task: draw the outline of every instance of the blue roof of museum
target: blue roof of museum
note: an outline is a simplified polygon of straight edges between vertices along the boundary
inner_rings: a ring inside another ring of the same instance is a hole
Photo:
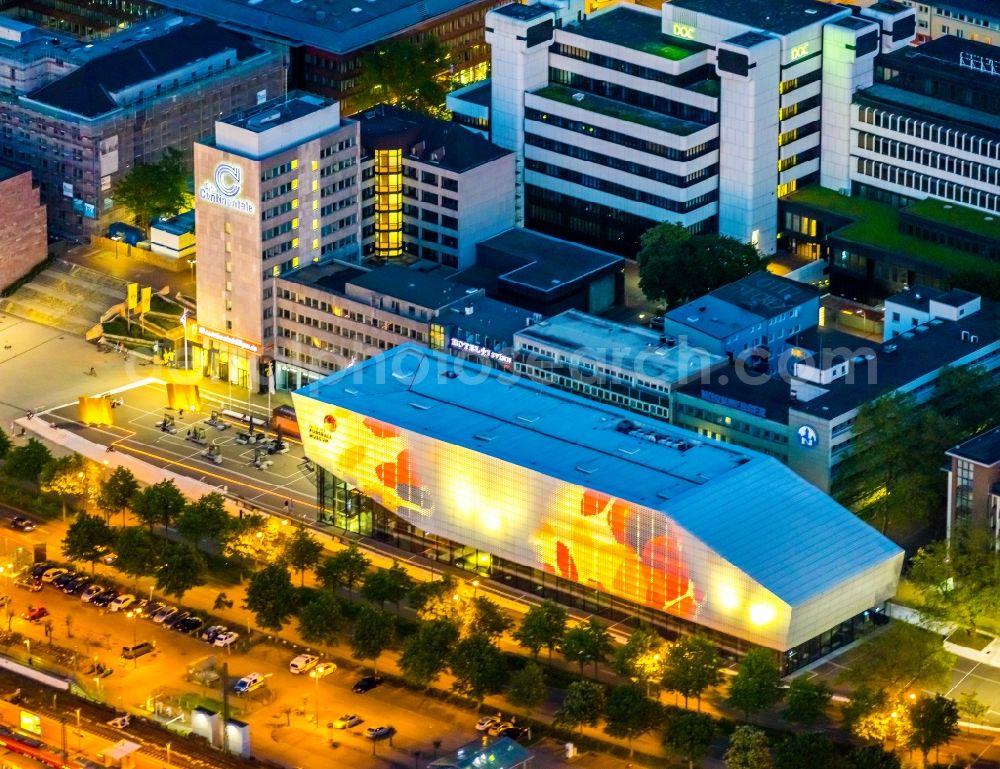
[[[693,536],[789,605],[797,605],[899,555],[900,549],[839,504],[770,456],[713,441],[665,423],[639,421],[634,414],[426,349],[404,345],[298,390],[296,394],[340,407],[572,483],[663,512]]]

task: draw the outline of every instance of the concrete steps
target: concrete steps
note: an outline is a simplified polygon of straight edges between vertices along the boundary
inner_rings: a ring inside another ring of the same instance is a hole
[[[0,311],[74,334],[82,336],[94,325],[99,323],[101,316],[110,306],[125,300],[126,282],[81,266],[59,260],[31,282],[21,287],[11,296],[0,301]]]

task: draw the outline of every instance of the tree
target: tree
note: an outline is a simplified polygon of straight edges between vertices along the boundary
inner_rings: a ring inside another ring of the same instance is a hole
[[[127,527],[119,530],[116,546],[117,558],[114,563],[115,568],[124,574],[136,580],[142,577],[154,574],[156,570],[158,551],[158,544],[148,530],[142,527]]]
[[[163,549],[161,560],[156,572],[156,587],[165,593],[180,598],[190,589],[204,584],[205,561],[201,554],[194,548],[184,543],[167,543]]]
[[[807,726],[814,724],[824,713],[826,708],[832,697],[832,690],[822,681],[812,681],[804,676],[799,676],[791,681],[786,697],[786,707],[782,714],[786,720]]]
[[[633,757],[634,753],[633,741],[647,732],[655,726],[659,715],[659,706],[647,696],[643,687],[631,683],[615,687],[607,699],[605,711],[605,725],[604,730],[610,737],[627,739],[629,747],[629,758]]]
[[[354,587],[361,581],[367,572],[371,562],[360,550],[355,542],[351,542],[348,547],[326,558],[317,569],[317,575],[320,581],[327,589],[336,590],[341,587],[347,588],[349,592],[353,594]]]
[[[735,729],[730,738],[729,745],[724,755],[724,759],[727,769],[771,769],[772,763],[765,733],[760,729],[750,726],[740,726]]]
[[[690,697],[697,697],[699,711],[703,692],[721,683],[722,679],[721,663],[715,645],[702,635],[682,636],[678,641],[668,646],[664,659],[661,684],[665,690],[676,692],[683,696],[686,708]]]
[[[225,498],[219,492],[211,492],[185,505],[176,522],[178,533],[191,544],[196,546],[204,540],[213,540],[220,543],[231,524],[231,519],[225,507]]]
[[[319,564],[323,550],[323,544],[308,532],[303,526],[298,526],[292,536],[286,544],[284,550],[283,557],[286,563],[299,572],[300,576],[300,586],[304,586],[304,574],[307,569],[312,568]]]
[[[421,622],[417,632],[405,642],[399,662],[400,668],[405,678],[412,683],[425,688],[429,687],[448,666],[448,659],[460,639],[460,631],[457,624],[447,619],[435,619]]]
[[[527,716],[531,716],[539,705],[544,701],[548,694],[548,690],[545,683],[543,670],[537,663],[529,660],[522,669],[513,673],[510,677],[510,685],[506,697],[512,706],[522,708]]]
[[[947,433],[938,440],[949,447],[995,425],[1000,411],[1000,391],[992,373],[984,366],[955,365],[942,369],[930,405],[943,418]]]
[[[885,750],[879,745],[868,745],[854,747],[846,756],[844,762],[846,769],[902,769],[901,759],[894,753]]]
[[[854,439],[849,453],[838,467],[833,480],[833,495],[885,534],[890,526],[902,523],[923,521],[940,496],[939,464],[941,454],[949,445],[940,441],[942,427],[933,410],[918,407],[912,394],[897,392],[867,403],[860,408],[853,427]]]
[[[958,525],[953,530],[951,542],[932,543],[918,550],[911,569],[910,579],[920,592],[922,600],[921,610],[924,615],[943,622],[953,623],[975,631],[982,618],[991,614],[1000,603],[1000,562],[995,555],[993,531],[986,525]]]
[[[156,218],[174,216],[187,207],[189,197],[187,190],[189,175],[185,167],[181,153],[169,148],[158,162],[152,163],[136,162],[114,187],[112,195],[116,203],[123,206],[132,212],[138,225],[148,228]]]
[[[453,600],[457,590],[457,581],[449,575],[445,575],[441,580],[416,583],[407,596],[407,601],[420,619],[446,618],[460,624],[465,616],[459,601]]]
[[[380,609],[372,606],[364,605],[361,610],[355,622],[353,632],[349,641],[353,657],[358,660],[372,660],[373,670],[377,675],[377,662],[382,652],[392,644],[394,637],[394,625],[392,617]]]
[[[893,622],[881,632],[862,645],[850,668],[843,672],[842,680],[857,685],[863,684],[873,691],[885,690],[893,700],[911,687],[918,686],[922,688],[933,687],[947,681],[954,664],[955,656],[943,649],[940,637],[936,634],[905,622]]]
[[[139,488],[139,484],[132,472],[126,467],[118,466],[108,476],[100,482],[96,502],[98,508],[105,512],[108,518],[113,514],[123,513],[130,505]]]
[[[778,743],[775,750],[773,763],[774,769],[800,769],[807,766],[811,769],[838,769],[839,765],[833,743],[825,734],[815,733],[791,734]]]
[[[336,644],[338,632],[341,628],[343,619],[339,600],[330,591],[316,591],[314,598],[303,606],[299,612],[299,630],[303,639],[308,642],[331,646]]]
[[[496,603],[485,596],[477,596],[473,600],[466,614],[469,618],[467,625],[467,633],[483,635],[493,640],[498,638],[512,627],[514,622]]]
[[[13,445],[8,435],[0,427],[0,460],[6,457]]]
[[[967,720],[974,722],[981,722],[989,712],[990,708],[988,704],[981,702],[978,698],[976,692],[963,692],[959,697],[957,703],[960,714],[964,716]]]
[[[414,581],[404,567],[397,561],[388,569],[380,568],[373,572],[365,574],[361,590],[363,597],[383,608],[386,601],[395,603],[397,616],[399,612],[399,604],[413,588]]]
[[[168,479],[148,486],[136,494],[132,502],[132,509],[137,518],[152,531],[154,526],[161,525],[168,527],[175,521],[184,509],[186,502],[183,495],[173,481]]]
[[[774,660],[773,652],[767,649],[755,648],[747,652],[740,665],[737,674],[731,681],[728,699],[728,704],[744,713],[746,719],[749,715],[773,706],[782,699],[782,684],[780,671]]]
[[[40,487],[42,491],[55,493],[61,500],[63,520],[67,511],[67,500],[71,498],[84,499],[90,496],[94,487],[94,469],[84,459],[81,455],[75,453],[53,459],[44,467],[40,477]]]
[[[554,723],[572,730],[579,729],[581,734],[584,726],[596,726],[605,706],[605,688],[599,684],[591,681],[575,681],[567,687],[562,705],[555,714]]]
[[[860,684],[855,687],[850,700],[842,706],[842,719],[844,728],[848,731],[855,732],[855,727],[866,717],[870,714],[887,706],[888,697],[885,691],[880,689],[874,689],[865,684]]]
[[[531,652],[532,657],[536,659],[542,647],[547,647],[550,665],[552,651],[561,641],[565,633],[568,615],[565,609],[551,601],[546,600],[541,604],[533,606],[525,613],[518,628],[513,632],[513,638],[517,643]]]
[[[604,624],[595,618],[590,618],[584,624],[568,629],[565,633],[561,643],[560,649],[566,661],[579,663],[581,675],[585,664],[593,663],[596,676],[598,663],[604,662],[614,648],[610,634]]]
[[[101,518],[81,512],[69,526],[62,544],[63,555],[72,561],[82,561],[89,562],[93,573],[94,565],[115,541],[114,533],[106,522]]]
[[[443,115],[446,94],[451,88],[448,60],[449,52],[441,43],[432,37],[427,37],[422,41],[397,38],[380,43],[363,56],[359,81],[359,107],[364,110],[380,102],[399,105],[410,109],[439,117]]]
[[[693,769],[695,763],[707,755],[715,732],[715,723],[710,715],[678,709],[674,709],[668,713],[661,741],[667,749],[683,757],[688,761],[689,769]]]
[[[253,613],[257,624],[270,630],[279,631],[295,613],[297,595],[288,570],[283,564],[269,564],[251,576],[248,582],[244,607]]]
[[[479,709],[485,696],[500,693],[507,680],[509,671],[505,659],[496,644],[489,638],[483,635],[468,635],[456,644],[450,656],[450,669],[455,681],[454,688],[460,693],[473,699]]]
[[[939,748],[958,735],[959,710],[955,701],[939,694],[932,696],[921,696],[910,708],[910,721],[913,730],[908,743],[909,748],[920,749],[924,764],[926,767],[930,750],[935,748],[937,761]]]
[[[12,447],[7,454],[4,465],[4,470],[7,475],[16,479],[37,483],[43,470],[52,460],[52,454],[43,444],[34,438],[29,438],[24,445]]]
[[[631,634],[627,642],[617,650],[613,663],[614,670],[621,677],[644,683],[648,692],[651,685],[660,681],[663,675],[663,666],[667,650],[667,646],[662,637],[650,627],[640,627]]]
[[[729,237],[710,233],[694,234],[679,224],[662,223],[651,228],[642,235],[637,257],[640,288],[650,301],[662,300],[671,306],[702,296],[724,285],[740,279],[760,269],[763,263],[762,258],[756,247]]]

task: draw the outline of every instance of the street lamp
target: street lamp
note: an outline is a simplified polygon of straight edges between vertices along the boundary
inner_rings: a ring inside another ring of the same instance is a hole
[[[133,640],[132,649],[133,664],[134,669],[137,668],[137,656],[135,653],[135,646],[137,645],[136,626],[136,611],[127,611],[126,616],[131,620]]]
[[[180,317],[180,323],[182,326],[184,338],[184,369],[186,370],[190,368],[189,359],[187,329],[187,318],[189,313],[189,309],[185,309]]]
[[[479,584],[479,580],[477,579],[470,581],[474,591],[473,594],[473,599],[475,602],[477,595]]]
[[[319,718],[319,712],[318,689],[319,677],[314,669],[309,673],[314,682],[314,708],[315,722],[318,728],[320,723]]]
[[[31,665],[31,640],[25,638],[24,643],[26,647],[27,654],[29,666]]]

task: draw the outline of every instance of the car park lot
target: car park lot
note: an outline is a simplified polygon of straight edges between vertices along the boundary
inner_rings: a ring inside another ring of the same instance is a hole
[[[332,663],[315,650],[310,653],[320,658],[316,666],[297,674],[290,671],[291,661],[301,653],[288,647],[264,643],[245,649],[246,625],[204,626],[189,634],[171,630],[143,615],[157,602],[117,613],[81,600],[79,594],[67,594],[49,582],[39,593],[13,593],[14,628],[39,643],[44,643],[44,621],[36,625],[19,617],[30,605],[47,607],[55,644],[79,649],[79,681],[124,710],[167,700],[171,695],[196,695],[214,701],[220,700],[223,684],[232,692],[238,680],[252,673],[261,674],[265,683],[255,690],[229,698],[235,717],[250,722],[255,746],[277,750],[270,734],[280,743],[283,735],[301,745],[311,741],[324,759],[346,767],[372,767],[372,741],[366,737],[366,728],[391,727],[392,746],[386,733],[376,737],[378,754],[388,757],[401,750],[431,750],[433,741],[442,739],[443,749],[458,747],[474,737],[473,720],[457,718],[452,707],[385,683],[358,695],[351,689],[371,671]],[[228,666],[228,677],[206,687],[187,679],[188,666],[207,655]],[[109,578],[97,574],[96,580],[102,588],[149,598],[148,584],[119,584],[116,588]],[[358,717],[358,722],[337,729],[333,723],[344,714]],[[149,642],[154,647],[139,654],[121,652]],[[235,646],[216,646],[220,639],[237,636]],[[72,638],[67,638],[66,616],[71,616]],[[315,725],[317,694],[320,729]],[[321,675],[310,676],[322,666]],[[331,752],[330,739],[337,747]]]

